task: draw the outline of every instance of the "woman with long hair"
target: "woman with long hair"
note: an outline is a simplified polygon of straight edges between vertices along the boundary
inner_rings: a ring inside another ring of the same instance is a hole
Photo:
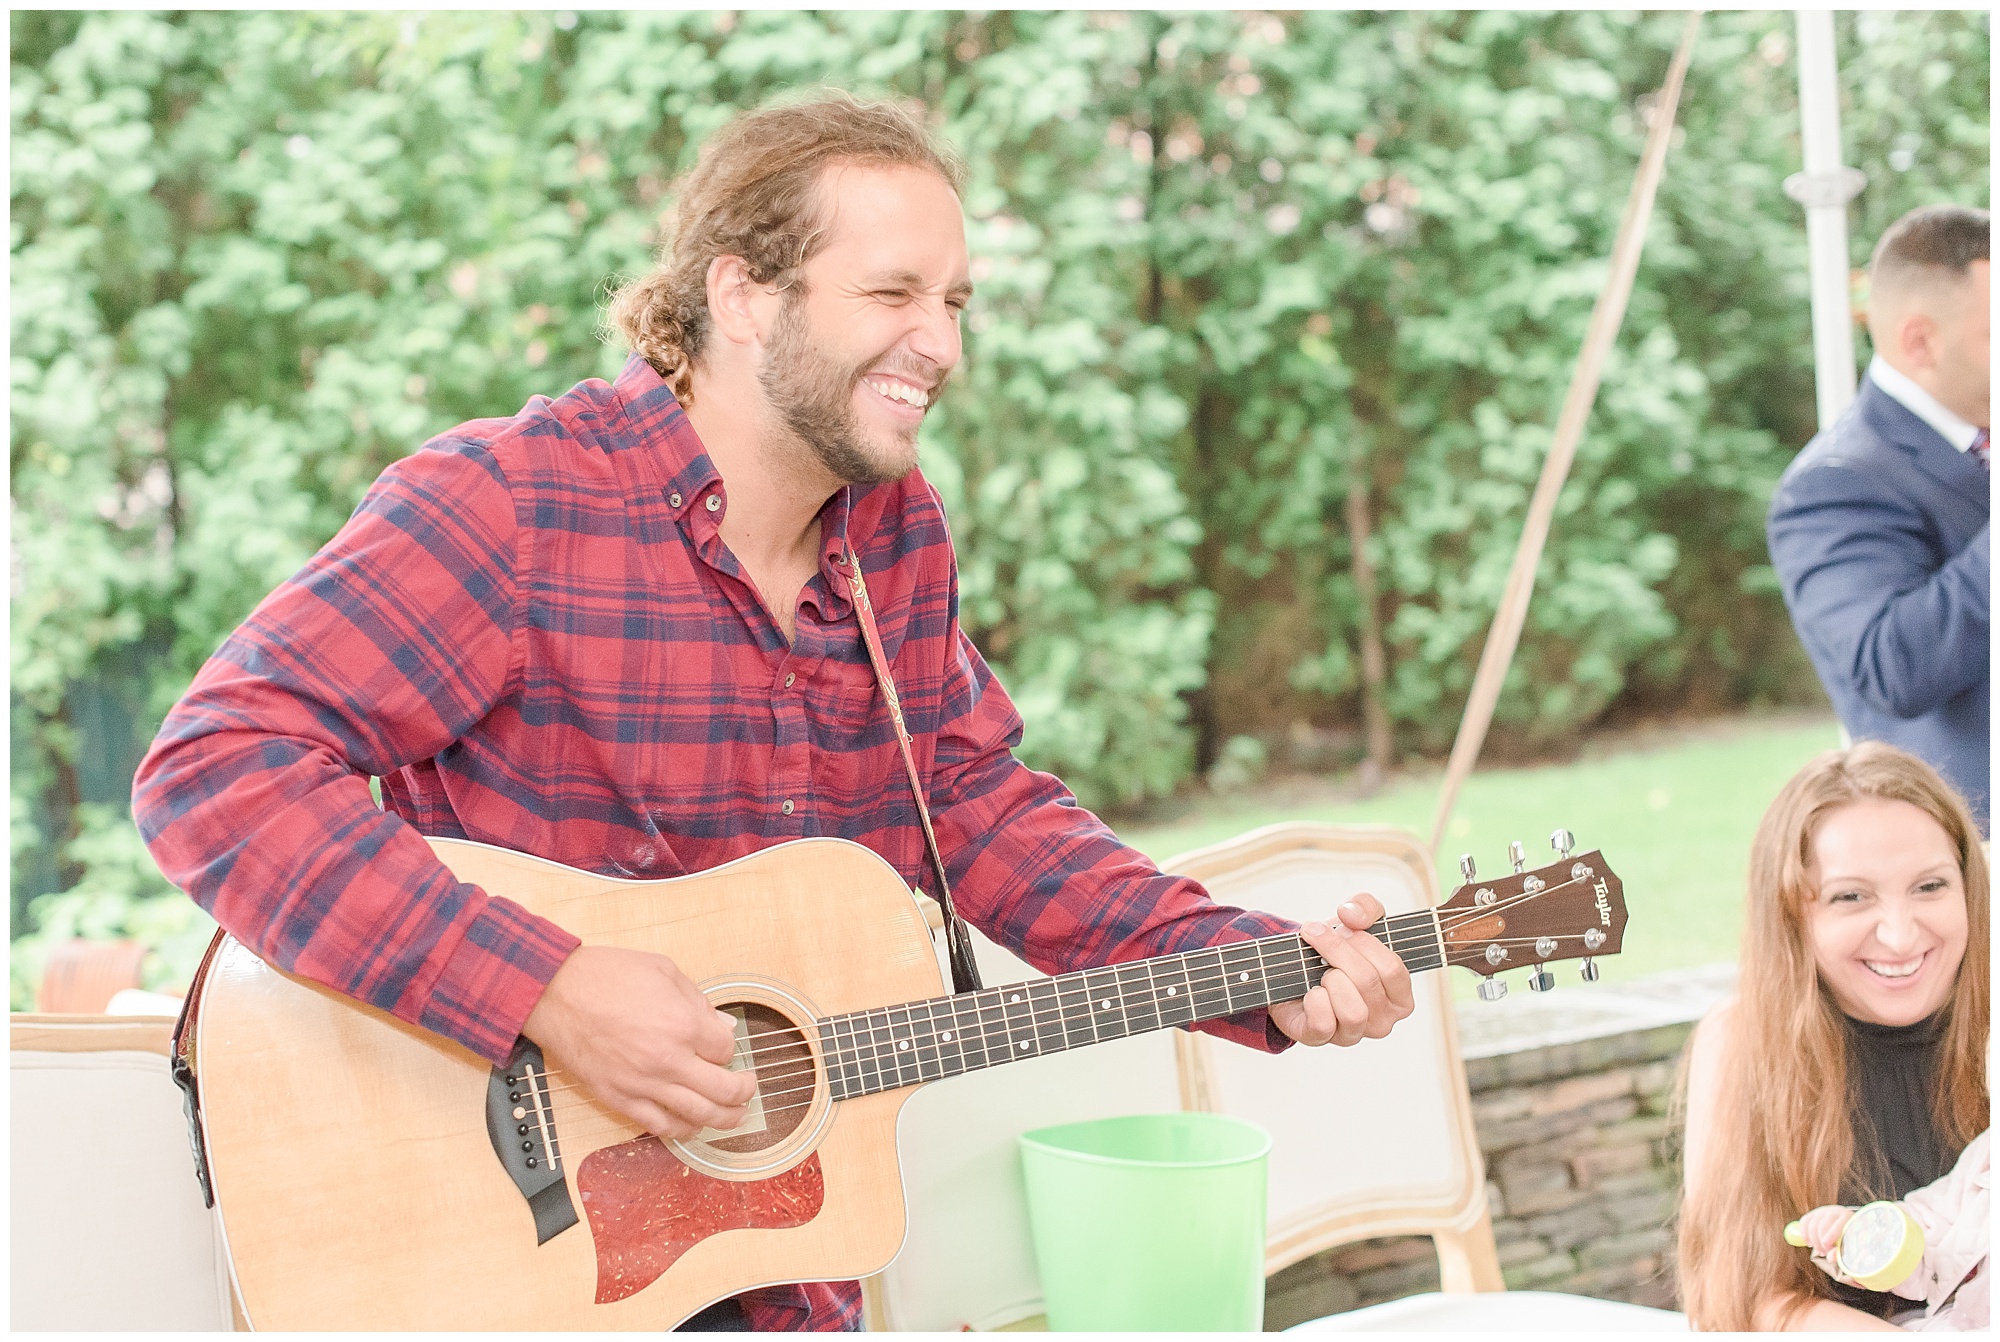
[[[1753,844],[1737,995],[1701,1022],[1685,1058],[1678,1095],[1687,1120],[1678,1246],[1680,1291],[1691,1324],[1704,1331],[1892,1329],[1886,1317],[1910,1302],[1835,1281],[1782,1239],[1783,1226],[1816,1206],[1897,1198],[1944,1175],[1968,1143],[1988,1125],[1989,893],[1987,860],[1968,806],[1927,764],[1889,745],[1869,741],[1818,757],[1789,782],[1765,814]]]

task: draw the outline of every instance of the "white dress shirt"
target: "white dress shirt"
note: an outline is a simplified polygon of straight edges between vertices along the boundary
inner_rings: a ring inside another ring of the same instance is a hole
[[[1965,421],[1943,405],[1912,379],[1889,365],[1878,355],[1872,358],[1866,374],[1881,390],[1927,423],[1960,452],[1968,451],[1978,432],[1978,427]]]

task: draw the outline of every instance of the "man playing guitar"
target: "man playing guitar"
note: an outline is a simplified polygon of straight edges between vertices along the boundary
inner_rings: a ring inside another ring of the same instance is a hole
[[[668,957],[580,942],[551,922],[453,877],[419,836],[473,839],[622,878],[666,878],[715,867],[789,839],[831,834],[867,845],[913,884],[928,883],[925,843],[889,713],[857,624],[850,563],[864,574],[945,864],[966,918],[1046,972],[1069,970],[1291,931],[1285,920],[1221,906],[1120,843],[1054,779],[1014,759],[1022,721],[959,625],[955,562],[938,496],[917,469],[917,430],[961,355],[959,317],[971,294],[956,161],[902,110],[837,98],[745,114],[717,133],[677,192],[679,225],[656,271],[619,294],[612,316],[634,349],[619,376],[446,432],[386,471],[339,534],[227,639],[167,718],[135,781],[134,814],[162,870],[264,960],[503,1062],[521,1035],[602,1101],[663,1138],[740,1122],[751,1082],[730,1069],[734,1028]],[[1331,967],[1306,997],[1200,1027],[1265,1050],[1382,1036],[1414,1007],[1408,969],[1366,929],[1383,909],[1365,894],[1300,933]],[[846,1282],[762,1288],[702,1312],[690,1328],[858,1328],[859,1289]]]

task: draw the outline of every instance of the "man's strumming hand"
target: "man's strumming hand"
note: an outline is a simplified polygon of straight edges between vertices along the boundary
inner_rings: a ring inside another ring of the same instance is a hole
[[[725,1069],[736,1048],[733,1018],[715,1009],[669,958],[651,953],[585,945],[566,958],[523,1026],[523,1033],[542,1048],[547,1064],[565,1072],[598,1099],[662,1138],[686,1138],[707,1127],[727,1129],[743,1121],[755,1085],[749,1075]]]
[[[1414,1002],[1409,971],[1400,959],[1366,930],[1383,916],[1383,908],[1375,897],[1364,893],[1341,905],[1334,924],[1307,923],[1299,933],[1323,957],[1329,966],[1321,981],[1299,1001],[1270,1006],[1271,1021],[1287,1036],[1306,1045],[1351,1045],[1363,1038],[1384,1038],[1394,1023],[1412,1014]]]

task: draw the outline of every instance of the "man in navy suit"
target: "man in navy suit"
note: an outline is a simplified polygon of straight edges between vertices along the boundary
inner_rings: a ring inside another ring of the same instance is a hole
[[[1779,483],[1767,521],[1769,549],[1799,636],[1851,737],[1886,740],[1927,760],[1967,797],[1984,830],[1989,824],[1989,375],[1990,219],[1985,210],[1941,205],[1913,211],[1884,233],[1871,261],[1868,324],[1876,352],[1854,403],[1804,448]]]

